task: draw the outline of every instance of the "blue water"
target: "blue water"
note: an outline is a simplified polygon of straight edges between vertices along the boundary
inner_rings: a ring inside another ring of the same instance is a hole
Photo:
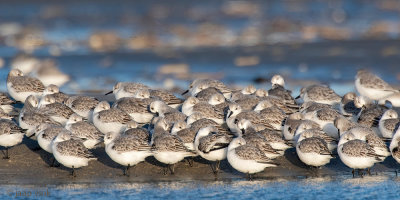
[[[143,183],[123,183],[101,184],[72,184],[39,186],[25,185],[18,185],[2,186],[0,197],[2,199],[25,199],[24,195],[31,195],[30,198],[45,199],[95,199],[99,200],[106,199],[151,199],[155,198],[164,199],[207,199],[211,198],[216,199],[397,199],[400,185],[400,178],[382,175],[383,176],[373,176],[361,178],[352,178],[348,176],[327,177],[315,178],[302,178],[290,180],[281,179],[267,180],[256,180],[252,181],[242,180],[221,181],[209,182],[194,181]]]

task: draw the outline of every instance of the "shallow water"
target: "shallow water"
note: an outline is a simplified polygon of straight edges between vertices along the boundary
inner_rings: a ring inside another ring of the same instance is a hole
[[[326,177],[288,179],[259,180],[257,179],[251,181],[240,179],[225,181],[206,182],[198,181],[186,181],[147,183],[123,183],[101,184],[70,184],[41,186],[23,185],[11,185],[3,186],[0,198],[24,198],[24,195],[30,195],[35,198],[70,199],[98,199],[98,200],[115,198],[120,199],[149,199],[153,198],[170,199],[199,199],[204,198],[223,199],[379,199],[394,199],[398,198],[398,189],[400,186],[400,179],[396,177],[384,175],[374,176],[366,176],[363,178],[353,178],[350,176],[340,176]]]

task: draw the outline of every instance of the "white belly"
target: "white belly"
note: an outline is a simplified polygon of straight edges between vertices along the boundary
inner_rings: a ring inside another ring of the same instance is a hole
[[[14,146],[22,142],[24,135],[23,133],[19,134],[6,134],[0,135],[0,146],[9,147]]]
[[[111,143],[107,145],[105,150],[106,150],[107,155],[115,162],[119,164],[125,166],[129,166],[127,165],[133,166],[139,163],[144,161],[146,157],[150,156],[153,154],[151,152],[145,151],[133,151],[120,153],[116,151],[111,149],[113,143]]]
[[[188,154],[184,152],[175,152],[165,151],[163,152],[155,152],[153,155],[156,159],[162,163],[167,164],[174,164],[184,159]]]
[[[257,173],[263,171],[266,167],[270,167],[275,166],[270,164],[259,163],[253,160],[244,160],[240,158],[236,155],[234,148],[233,150],[229,151],[228,156],[227,154],[227,159],[230,165],[235,169],[240,172],[248,174],[252,174]]]

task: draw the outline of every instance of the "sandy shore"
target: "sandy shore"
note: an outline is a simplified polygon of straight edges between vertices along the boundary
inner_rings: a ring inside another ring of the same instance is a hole
[[[215,180],[208,162],[200,158],[196,158],[193,167],[190,167],[188,163],[184,161],[177,163],[174,175],[163,175],[163,165],[151,157],[144,162],[131,169],[129,177],[122,176],[122,172],[123,167],[111,160],[106,154],[103,147],[98,148],[92,151],[99,160],[90,162],[89,166],[76,170],[77,176],[72,178],[69,174],[70,169],[63,167],[48,167],[51,162],[52,155],[38,148],[37,142],[26,138],[22,144],[14,147],[9,151],[11,158],[8,160],[1,160],[0,165],[0,184],[35,184],[39,185],[71,183],[91,183],[114,182],[144,182],[163,181],[186,180]],[[338,158],[332,159],[330,163],[320,169],[312,169],[301,163],[297,156],[294,148],[286,151],[284,156],[276,160],[281,166],[274,168],[268,168],[263,172],[256,175],[256,177],[269,179],[278,178],[290,179],[302,177],[346,175],[351,176],[351,169],[347,168]],[[246,176],[234,170],[225,159],[221,164],[221,172],[218,177],[219,180],[230,180],[240,178],[245,178]],[[372,173],[393,172],[400,166],[395,162],[393,158],[389,157],[382,163],[376,164],[372,169]]]

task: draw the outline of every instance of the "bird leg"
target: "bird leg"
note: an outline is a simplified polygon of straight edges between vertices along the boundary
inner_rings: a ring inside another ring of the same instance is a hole
[[[74,166],[72,166],[72,170],[70,175],[73,177],[76,177]]]
[[[7,147],[5,148],[6,152],[5,157],[4,155],[3,159],[10,159],[8,151],[9,148]],[[3,154],[4,154],[4,153],[3,152]]]
[[[187,159],[188,163],[190,167],[194,167],[193,166],[194,161],[192,157],[188,158]]]
[[[353,169],[352,171],[353,179],[355,176],[355,169]]]
[[[368,175],[371,175],[370,168],[367,168],[367,171]]]
[[[128,176],[129,178],[129,172],[130,164],[128,164],[128,165],[124,170],[123,174],[124,176]]]
[[[174,173],[174,170],[175,164],[169,164],[168,167],[170,171],[170,172],[173,176]]]

